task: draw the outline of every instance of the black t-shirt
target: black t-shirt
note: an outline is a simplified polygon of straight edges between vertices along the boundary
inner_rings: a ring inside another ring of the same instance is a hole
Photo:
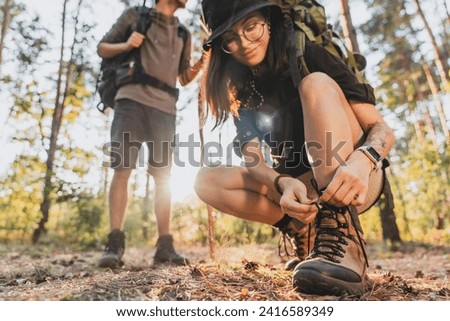
[[[263,102],[249,85],[245,92],[238,94],[238,99],[242,102],[239,111],[239,117],[233,118],[237,131],[237,135],[234,141],[236,153],[241,157],[241,149],[244,144],[255,138],[265,142],[270,146],[274,169],[278,172],[288,174],[295,177],[307,172],[310,168],[305,147],[303,120],[301,104],[297,88],[293,85],[291,77],[288,75],[275,77],[263,77],[254,79],[256,89],[264,98]],[[373,89],[370,85],[359,83],[355,76],[343,62],[326,51],[322,46],[307,42],[305,49],[304,58],[310,72],[322,72],[334,79],[343,91],[346,98],[350,100],[375,104],[375,99]]]

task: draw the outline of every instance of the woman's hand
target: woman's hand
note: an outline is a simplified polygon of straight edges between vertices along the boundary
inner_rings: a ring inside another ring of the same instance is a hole
[[[312,200],[307,197],[307,188],[299,179],[293,178],[284,177],[279,180],[279,186],[283,192],[282,196],[280,200],[280,204],[282,211],[290,216],[295,218],[307,224],[313,221],[317,213],[317,208],[314,204]]]
[[[369,182],[369,176],[373,169],[373,164],[361,151],[354,151],[349,157],[344,165],[339,167],[338,168],[333,178],[323,193],[320,197],[321,201],[326,202],[332,205],[341,207],[349,205],[358,206],[362,205],[366,198]]]

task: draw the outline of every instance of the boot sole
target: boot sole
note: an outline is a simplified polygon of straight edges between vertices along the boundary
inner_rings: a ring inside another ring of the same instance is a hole
[[[284,270],[287,271],[293,271],[298,264],[305,260],[303,260],[296,258],[297,259],[292,259],[287,262],[286,263],[284,266]]]
[[[331,295],[362,295],[365,291],[364,279],[360,282],[348,282],[330,277],[313,270],[303,269],[296,271],[293,276],[293,286],[300,292],[306,294]]]
[[[155,266],[160,265],[164,265],[181,266],[189,266],[190,264],[191,263],[187,260],[182,261],[184,262],[178,261],[166,260],[162,260],[154,259],[153,261],[153,265]]]
[[[116,260],[118,259],[108,258],[103,258],[105,259],[100,259],[98,266],[102,268],[111,268],[115,269],[116,268],[120,268],[123,264],[123,262]]]

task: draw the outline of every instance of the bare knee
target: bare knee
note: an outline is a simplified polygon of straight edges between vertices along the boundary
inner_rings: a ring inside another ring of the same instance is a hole
[[[305,77],[300,84],[299,91],[302,102],[308,106],[312,106],[316,99],[326,96],[336,95],[339,96],[339,92],[340,88],[334,80],[326,74],[321,72],[314,72]]]
[[[133,169],[115,169],[114,171],[113,180],[117,182],[127,182],[131,174],[132,170]]]
[[[326,90],[328,86],[332,84],[334,80],[326,74],[322,72],[314,72],[304,77],[300,84],[300,93],[305,96],[309,95],[314,94],[319,91]]]
[[[153,177],[155,183],[155,187],[159,189],[167,189],[169,188],[171,175],[170,169],[164,168],[157,169],[153,168],[152,170],[149,170],[149,174]]]
[[[214,168],[210,168],[204,167],[199,170],[199,171],[196,176],[195,182],[194,185],[194,189],[198,196],[202,199],[204,199],[205,195],[210,191],[213,186],[214,177],[216,176],[214,172]]]

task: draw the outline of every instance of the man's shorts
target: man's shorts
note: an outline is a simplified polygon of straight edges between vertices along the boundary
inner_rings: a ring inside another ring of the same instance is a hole
[[[110,148],[111,164],[111,168],[116,169],[136,168],[136,162],[139,158],[139,166],[144,166],[147,161],[149,172],[153,176],[164,177],[169,178],[171,169],[175,132],[176,116],[158,110],[128,99],[122,99],[116,102],[114,117],[111,129],[111,144]],[[148,149],[148,158],[146,161],[141,147],[143,142],[147,143]]]

